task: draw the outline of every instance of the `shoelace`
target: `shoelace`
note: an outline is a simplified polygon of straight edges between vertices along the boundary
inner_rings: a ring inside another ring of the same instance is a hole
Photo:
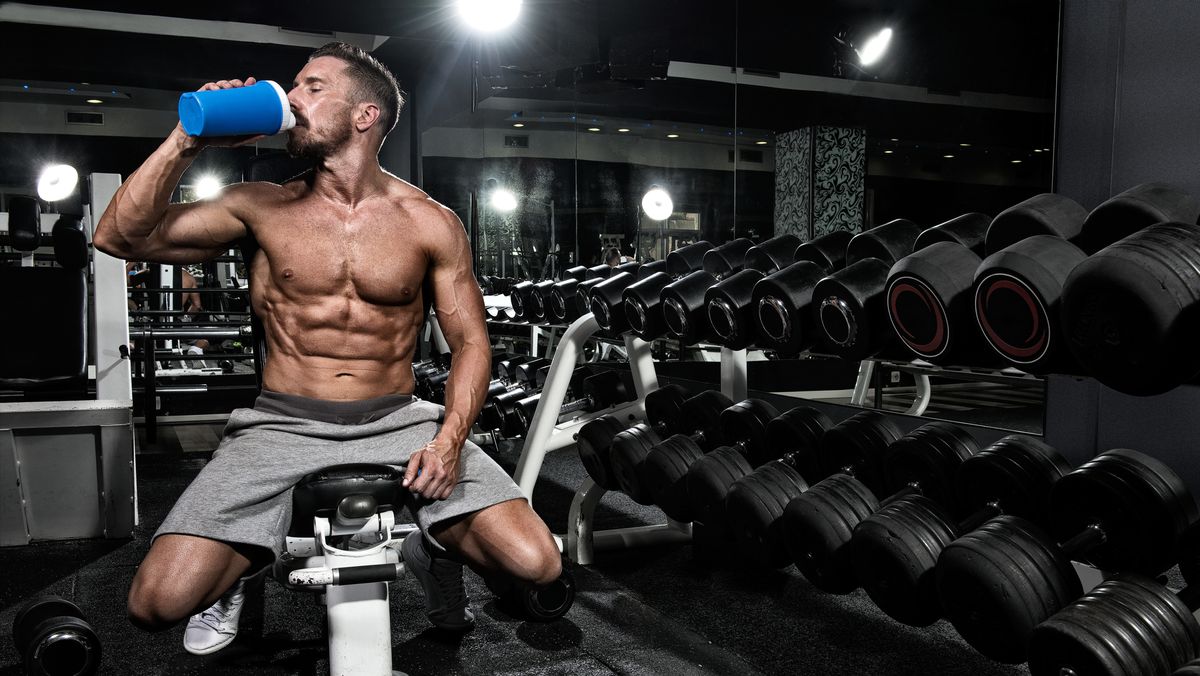
[[[236,595],[227,599],[223,597],[215,604],[209,608],[201,612],[196,619],[199,622],[218,632],[225,631],[224,625],[228,622],[230,613],[228,607],[234,605]]]
[[[463,582],[461,565],[452,562],[440,561],[431,558],[429,569],[437,583],[441,595],[447,604],[447,608],[454,608],[464,603],[466,597]]]

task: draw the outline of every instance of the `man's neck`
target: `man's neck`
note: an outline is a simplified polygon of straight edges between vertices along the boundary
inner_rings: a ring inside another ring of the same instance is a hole
[[[384,173],[378,162],[378,157],[351,150],[325,158],[316,165],[312,185],[313,192],[329,201],[345,206],[352,210],[362,202],[381,193],[384,186]]]

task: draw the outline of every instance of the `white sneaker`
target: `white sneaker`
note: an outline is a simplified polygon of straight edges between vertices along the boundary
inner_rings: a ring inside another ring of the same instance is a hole
[[[221,650],[234,640],[238,632],[238,622],[245,600],[245,579],[240,579],[209,608],[191,617],[185,630],[183,643],[186,652],[197,655],[206,655]]]

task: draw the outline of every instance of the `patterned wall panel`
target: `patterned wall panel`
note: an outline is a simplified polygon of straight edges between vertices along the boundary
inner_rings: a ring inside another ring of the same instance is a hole
[[[811,228],[811,188],[812,148],[811,129],[805,128],[776,135],[776,156],[774,234],[779,235],[787,233],[795,234],[803,241],[808,241]]]
[[[865,129],[817,127],[815,131],[813,198],[813,235],[818,236],[839,230],[860,231],[864,222],[865,190]]]

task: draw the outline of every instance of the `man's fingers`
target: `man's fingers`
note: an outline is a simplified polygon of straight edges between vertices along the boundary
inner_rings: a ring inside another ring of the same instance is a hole
[[[403,479],[402,485],[407,488],[411,488],[412,482],[416,479],[424,451],[417,451],[410,456]]]

